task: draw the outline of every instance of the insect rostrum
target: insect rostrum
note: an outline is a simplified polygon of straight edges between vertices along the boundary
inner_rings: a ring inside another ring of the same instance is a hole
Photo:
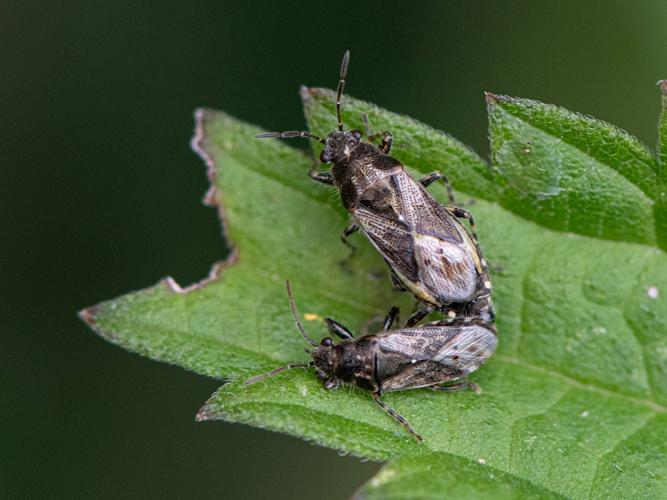
[[[273,132],[257,135],[261,138],[274,137],[281,138],[302,137],[311,138],[323,144],[320,161],[333,164],[330,171],[312,171],[308,174],[317,182],[335,186],[339,191],[343,204],[354,220],[341,234],[341,239],[354,251],[347,238],[357,230],[361,230],[389,265],[394,286],[401,290],[410,290],[423,306],[407,320],[406,326],[413,326],[434,310],[454,316],[477,317],[492,321],[494,314],[490,299],[491,287],[486,263],[478,245],[473,217],[468,211],[453,205],[441,205],[426,190],[427,186],[437,180],[444,180],[453,204],[453,196],[446,177],[438,172],[434,172],[417,181],[397,159],[389,155],[393,139],[389,132],[375,134],[381,138],[379,145],[371,143],[376,137],[366,130],[367,140],[362,140],[363,135],[359,130],[344,131],[340,111],[340,104],[346,78],[349,56],[348,50],[342,61],[336,101],[338,128],[323,139],[306,131]],[[468,231],[458,219],[467,219],[473,231]]]
[[[342,324],[330,318],[325,319],[329,331],[343,340],[335,345],[331,337],[325,337],[319,344],[308,336],[300,320],[290,287],[286,281],[292,314],[296,324],[303,337],[313,348],[307,351],[313,359],[310,363],[289,364],[249,379],[245,384],[249,385],[289,369],[314,367],[317,375],[323,382],[326,389],[334,389],[341,384],[351,384],[372,392],[374,400],[393,418],[418,440],[422,440],[405,418],[386,404],[381,398],[383,392],[422,388],[450,391],[477,387],[464,377],[481,366],[493,353],[497,344],[496,331],[494,325],[481,319],[465,318],[456,318],[425,324],[414,328],[390,329],[399,310],[392,308],[384,322],[384,330],[377,334],[357,338]]]

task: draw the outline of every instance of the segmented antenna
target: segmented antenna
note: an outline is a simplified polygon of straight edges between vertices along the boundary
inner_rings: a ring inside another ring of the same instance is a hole
[[[342,61],[340,71],[340,77],[337,89],[336,106],[336,110],[338,122],[338,130],[341,131],[343,130],[343,126],[340,109],[341,107],[341,99],[345,84],[349,62],[350,52],[351,51],[347,50],[344,55]]]
[[[318,347],[318,343],[309,337],[308,336],[299,318],[298,312],[295,301],[292,294],[291,286],[289,280],[286,280],[285,283],[292,313],[296,325],[304,339],[313,346]]]
[[[308,131],[286,131],[282,132],[270,132],[258,134],[255,137],[260,139],[265,138],[289,138],[300,137],[311,138],[323,144],[326,144],[325,140],[313,134]]]
[[[289,364],[251,378],[244,382],[244,385],[251,385],[264,379],[270,377],[274,376],[288,370],[296,368],[305,368],[309,367],[313,365],[312,361],[311,363]]]

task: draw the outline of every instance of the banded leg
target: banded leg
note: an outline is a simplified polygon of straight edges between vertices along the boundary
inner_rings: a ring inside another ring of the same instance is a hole
[[[415,431],[406,419],[390,407],[380,399],[381,393],[382,392],[378,391],[373,393],[373,397],[376,403],[388,414],[405,428],[407,432],[413,435],[419,442],[423,441],[423,437],[418,434]]]
[[[468,318],[479,318],[486,322],[491,323],[495,321],[495,310],[492,303],[490,295],[490,288],[487,292],[477,297],[467,304],[464,309],[464,315]],[[487,278],[486,284],[491,285]]]
[[[328,185],[334,185],[332,173],[328,172],[322,172],[314,170],[309,170],[308,174],[314,181],[322,183]]]
[[[388,154],[390,153],[393,141],[393,137],[391,133],[387,131],[381,133],[382,139],[378,146],[383,153]]]
[[[450,204],[455,205],[455,200],[452,188],[447,176],[442,173],[438,171],[434,171],[421,178],[419,181],[424,187],[427,187],[434,182],[438,180],[442,180],[445,186]]]
[[[379,137],[383,138],[378,146],[384,154],[389,154],[392,146],[393,138],[392,134],[390,132],[386,131],[374,134],[372,134],[367,114],[362,112],[362,118],[364,122],[365,132],[367,138],[367,142],[372,143]]]
[[[345,340],[354,339],[354,335],[343,325],[339,322],[329,317],[325,317],[324,319],[328,330],[340,338]]]
[[[383,331],[388,331],[392,326],[394,322],[398,320],[399,308],[394,305],[389,311],[387,315],[384,320],[383,327]]]
[[[409,328],[414,326],[427,316],[434,311],[434,306],[429,304],[420,309],[415,312],[406,320],[405,327]]]
[[[463,218],[467,219],[470,225],[472,234],[476,244],[478,244],[478,240],[476,226],[472,214],[468,211],[459,207],[454,206],[444,205],[444,208],[451,214],[455,217],[459,218]]]

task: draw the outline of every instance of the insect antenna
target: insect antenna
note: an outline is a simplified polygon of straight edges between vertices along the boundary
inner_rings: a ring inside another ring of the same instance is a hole
[[[305,340],[313,346],[318,347],[318,343],[309,337],[308,336],[299,318],[298,312],[295,301],[292,294],[291,286],[289,280],[286,280],[285,283],[287,292],[289,299],[292,315],[298,329]]]
[[[311,138],[323,144],[327,144],[325,140],[313,134],[308,131],[286,131],[282,132],[270,132],[258,134],[255,137],[260,139],[265,138],[289,138],[300,137]]]
[[[337,89],[336,106],[336,110],[338,122],[338,130],[343,132],[343,126],[340,109],[341,107],[341,97],[344,89],[347,73],[349,61],[350,53],[348,49],[344,55],[342,61],[340,71],[340,77]]]
[[[311,361],[310,363],[306,363],[290,364],[274,369],[270,371],[253,377],[244,382],[244,385],[251,385],[262,380],[276,375],[288,370],[296,368],[306,368],[312,366],[313,364]]]

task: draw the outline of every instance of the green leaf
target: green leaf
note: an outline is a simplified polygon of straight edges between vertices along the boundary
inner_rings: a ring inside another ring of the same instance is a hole
[[[563,498],[559,495],[545,491],[524,480],[485,465],[483,459],[477,463],[458,457],[442,453],[432,453],[417,457],[401,458],[385,467],[358,492],[354,499],[382,500],[387,499],[419,499],[438,498],[437,492],[446,493],[446,498],[472,498],[478,500],[512,499]]]
[[[658,157],[663,167],[663,176],[667,165],[667,80],[662,80],[658,82],[661,93],[661,102],[662,106],[658,126],[659,135],[658,136],[658,143],[657,147]]]
[[[478,224],[483,250],[496,271],[492,274],[500,343],[497,354],[472,377],[484,392],[444,394],[423,389],[387,394],[386,401],[404,415],[426,439],[421,446],[382,412],[365,392],[352,387],[326,392],[310,371],[293,370],[249,387],[241,384],[248,377],[286,363],[305,361],[304,344],[290,316],[282,280],[289,276],[306,327],[314,338],[326,335],[320,317],[333,316],[358,332],[397,302],[408,312],[412,298],[392,291],[384,262],[360,237],[355,241],[362,249],[347,273],[338,264],[348,253],[337,237],[348,220],[336,194],[305,176],[314,161],[282,141],[253,139],[260,130],[219,112],[199,110],[194,147],[206,161],[213,186],[205,201],[219,208],[235,253],[204,282],[182,289],[169,278],[150,288],[86,309],[80,314],[100,335],[127,349],[230,382],[222,386],[199,411],[198,420],[224,419],[288,433],[372,460],[392,460],[359,494],[387,498],[433,498],[448,493],[462,497],[661,497],[667,495],[667,261],[664,250],[664,212],[656,212],[665,188],[657,158],[640,142],[608,124],[532,101],[489,95],[493,168],[453,138],[413,120],[345,96],[344,121],[348,126],[362,128],[361,112],[367,113],[373,130],[391,130],[395,138],[393,154],[417,175],[440,169],[449,175],[460,199],[476,198],[471,208]],[[307,120],[315,133],[327,134],[335,125],[331,92],[321,89],[302,89]],[[435,197],[445,200],[444,188],[433,186]]]

